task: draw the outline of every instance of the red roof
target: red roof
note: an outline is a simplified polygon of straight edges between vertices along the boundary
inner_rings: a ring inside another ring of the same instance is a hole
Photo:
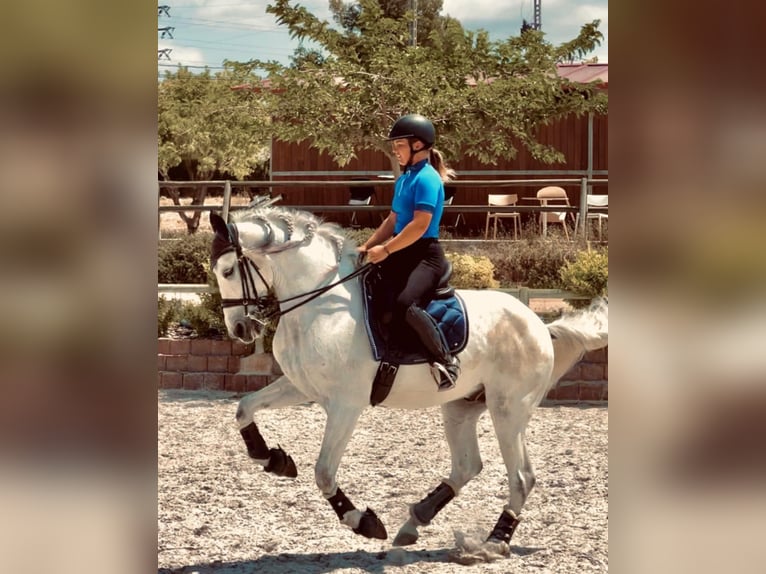
[[[561,64],[557,65],[558,75],[573,82],[585,83],[597,81],[605,87],[608,87],[608,63],[579,63],[577,64]]]

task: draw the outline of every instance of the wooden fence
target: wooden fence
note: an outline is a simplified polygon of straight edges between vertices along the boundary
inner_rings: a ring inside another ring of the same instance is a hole
[[[193,188],[201,186],[223,189],[223,197],[221,206],[201,205],[159,206],[158,221],[162,212],[186,212],[220,210],[225,219],[232,210],[241,209],[248,206],[231,206],[232,187],[245,189],[254,188],[266,190],[270,202],[278,201],[282,205],[315,213],[330,214],[327,219],[332,221],[332,214],[345,214],[345,218],[336,218],[340,224],[349,224],[351,214],[386,212],[390,210],[394,181],[389,177],[376,180],[329,180],[239,181],[221,180],[199,181],[158,181],[158,202],[163,189]],[[445,205],[444,214],[466,214],[494,212],[516,212],[520,213],[561,212],[580,213],[579,222],[587,222],[587,197],[594,184],[605,188],[608,183],[608,178],[565,177],[545,179],[514,179],[468,180],[450,182],[450,186],[457,188],[488,188],[481,200],[473,198],[474,203]],[[513,187],[529,188],[531,186],[558,186],[575,189],[573,205],[569,207],[560,206],[518,205],[505,207],[488,206],[486,196],[491,193],[502,193]],[[376,201],[369,205],[348,205],[348,197],[344,195],[351,187],[372,187],[382,189]],[[340,194],[336,193],[329,197],[318,192],[322,188],[343,188]],[[308,196],[300,190],[314,188],[314,193]],[[584,237],[586,228],[583,223],[578,230]],[[276,190],[280,193],[276,198],[272,197]]]
[[[158,198],[163,188],[197,187],[204,186],[223,189],[222,205],[159,206],[159,212],[200,211],[220,210],[225,219],[231,211],[248,207],[231,205],[232,187],[267,189],[270,196],[277,190],[286,192],[266,199],[263,203],[274,203],[278,201],[283,205],[312,212],[356,213],[390,211],[390,204],[372,205],[324,204],[302,205],[291,203],[289,190],[311,186],[332,187],[353,187],[368,186],[372,183],[393,188],[393,179],[388,178],[377,181],[237,181],[223,180],[201,181],[158,181]],[[608,185],[608,179],[581,178],[490,180],[469,180],[450,182],[451,186],[486,187],[493,193],[500,189],[538,185],[578,186],[579,192],[579,206],[564,207],[560,206],[520,205],[505,207],[482,205],[445,205],[444,213],[471,213],[504,212],[535,213],[550,211],[579,213],[581,223],[587,222],[587,196],[592,185]],[[499,289],[513,295],[528,305],[531,299],[584,299],[582,295],[558,289],[531,289],[523,287],[514,289]],[[212,288],[206,284],[158,284],[158,293],[177,293],[196,294],[210,292]],[[585,235],[586,226],[582,224],[576,232]]]

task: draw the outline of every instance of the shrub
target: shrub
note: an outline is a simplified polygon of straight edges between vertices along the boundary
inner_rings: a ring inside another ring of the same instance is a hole
[[[496,288],[500,285],[494,277],[494,267],[490,259],[486,256],[462,254],[450,252],[446,253],[447,259],[453,264],[453,271],[450,283],[457,288],[468,289]]]
[[[347,237],[355,241],[357,245],[362,245],[365,241],[371,237],[375,230],[375,228],[344,228],[344,232]],[[453,231],[442,228],[440,231],[440,239],[451,239],[456,238],[459,236]]]
[[[569,302],[575,307],[586,307],[592,298],[606,295],[608,290],[608,252],[606,248],[601,250],[584,250],[579,252],[575,260],[567,263],[561,268],[560,273],[563,288],[589,297],[589,300],[574,300]]]
[[[371,237],[375,230],[376,229],[370,228],[360,228],[356,229],[350,228],[344,228],[343,230],[347,238],[348,238],[356,242],[357,245],[362,245],[365,241]]]
[[[183,302],[178,314],[178,319],[193,329],[197,337],[212,338],[224,337],[226,333],[222,313],[211,311],[206,305],[187,302]]]
[[[461,246],[450,245],[450,250],[458,250],[469,255],[483,255],[491,261],[494,267],[494,276],[500,286],[506,288],[520,286],[532,288],[563,288],[559,270],[567,262],[574,261],[583,244],[569,241],[562,237],[554,236],[546,238],[538,238],[489,244],[481,242],[472,243]]]
[[[448,244],[447,258],[453,263],[452,284],[458,288],[489,288],[525,286],[531,288],[566,289],[592,298],[606,293],[608,276],[608,258],[606,250],[589,251],[582,240],[569,241],[550,228],[548,237],[496,243],[474,242]],[[200,232],[194,235],[185,235],[179,240],[161,241],[158,251],[158,283],[206,283],[218,287],[208,268],[212,233]],[[186,304],[160,297],[158,305],[158,335],[165,336],[172,322],[185,321],[196,331],[198,336],[226,336],[220,297],[216,287],[214,293],[202,294],[200,305]],[[374,228],[345,229],[346,235],[361,245],[373,234]],[[277,321],[272,321],[263,332],[264,351],[270,352]],[[572,300],[572,306],[588,305],[588,300]],[[276,300],[272,299],[269,310],[276,309]]]
[[[178,313],[180,306],[179,302],[173,298],[169,300],[163,296],[158,297],[158,337],[163,337],[167,336],[170,325],[177,320]]]
[[[206,269],[209,261],[213,234],[208,232],[200,232],[192,235],[186,235],[178,239],[168,239],[160,241],[158,248],[158,283],[207,283],[207,273]]]

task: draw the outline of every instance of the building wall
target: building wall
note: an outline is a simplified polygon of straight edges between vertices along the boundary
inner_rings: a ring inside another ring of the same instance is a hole
[[[525,149],[519,149],[517,157],[499,160],[495,165],[485,164],[472,157],[446,157],[448,164],[458,172],[458,180],[539,179],[579,179],[588,172],[588,116],[571,116],[542,127],[539,138],[542,143],[550,144],[564,153],[566,160],[563,164],[547,165],[532,158]],[[341,167],[327,154],[311,148],[310,142],[292,143],[274,141],[272,147],[271,178],[276,181],[301,180],[305,181],[348,180],[365,177],[375,180],[379,174],[392,174],[388,156],[379,151],[363,150],[345,166]],[[283,195],[282,205],[304,206],[309,205],[345,205],[349,198],[349,187],[306,186],[273,188]],[[533,197],[542,184],[514,187],[458,186],[454,205],[486,205],[488,193],[517,193],[520,197]],[[608,170],[608,116],[594,116],[593,121],[593,169],[595,178],[606,178]],[[393,187],[391,183],[378,180],[375,184],[374,204],[390,205]],[[560,185],[565,188],[573,205],[580,205],[580,182]],[[468,226],[483,224],[484,214],[466,214]],[[326,218],[347,224],[348,214],[327,214]],[[608,184],[593,185],[592,193],[608,194]]]

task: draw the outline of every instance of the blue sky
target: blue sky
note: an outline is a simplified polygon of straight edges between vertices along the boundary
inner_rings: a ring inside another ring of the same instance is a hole
[[[158,17],[158,29],[168,26],[173,27],[172,38],[164,37],[158,30],[158,49],[170,49],[169,60],[164,57],[157,61],[159,70],[173,69],[179,64],[194,67],[219,69],[224,59],[246,61],[252,58],[281,61],[286,64],[299,42],[290,39],[285,27],[277,25],[274,17],[266,12],[267,0],[253,0],[249,2],[234,0],[159,0],[158,5],[169,5],[169,16],[163,14]],[[518,34],[523,18],[531,22],[533,18],[533,0],[444,0],[442,12],[458,19],[466,30],[487,30],[494,41]],[[582,24],[595,19],[602,19],[600,28],[604,36],[603,45],[588,57],[597,56],[600,62],[608,62],[608,0],[542,0],[541,11],[542,28],[548,41],[557,44],[575,38]],[[327,0],[303,0],[299,3],[321,19],[331,20]]]

